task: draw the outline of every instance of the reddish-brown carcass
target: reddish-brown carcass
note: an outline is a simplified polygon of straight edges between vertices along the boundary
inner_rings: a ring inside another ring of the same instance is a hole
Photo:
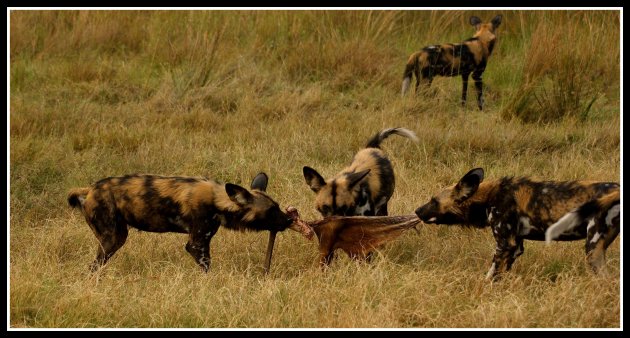
[[[319,261],[322,266],[326,266],[331,263],[336,249],[341,249],[354,259],[369,259],[373,251],[385,243],[394,239],[407,229],[414,228],[421,220],[415,215],[393,216],[358,216],[346,217],[336,216],[310,222],[300,219],[297,209],[293,207],[287,207],[286,212],[294,221],[290,228],[301,233],[310,239],[314,231],[319,241]]]

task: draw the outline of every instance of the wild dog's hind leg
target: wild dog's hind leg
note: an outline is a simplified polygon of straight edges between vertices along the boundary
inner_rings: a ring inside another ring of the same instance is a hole
[[[604,272],[605,270],[605,252],[609,245],[613,242],[620,232],[620,212],[619,203],[611,208],[605,213],[599,217],[589,220],[587,227],[586,250],[587,260],[592,269],[595,273]]]
[[[93,263],[91,264],[90,269],[93,272],[97,271],[101,266],[106,264],[109,259],[113,256],[115,252],[123,246],[126,241],[128,234],[128,230],[127,225],[120,221],[109,220],[113,223],[105,223],[108,221],[105,220],[101,221],[96,221],[92,228],[100,244],[97,250],[97,255]]]

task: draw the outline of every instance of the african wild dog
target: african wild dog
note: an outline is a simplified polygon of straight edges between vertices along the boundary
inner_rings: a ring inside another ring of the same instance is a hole
[[[368,142],[365,148],[356,153],[351,164],[332,178],[326,180],[315,170],[307,166],[303,166],[303,174],[307,183],[316,194],[316,207],[323,217],[334,216],[382,216],[387,215],[387,203],[393,193],[395,184],[394,173],[391,163],[380,147],[381,142],[390,135],[395,134],[417,141],[416,133],[404,128],[389,128],[381,131],[372,137]]]
[[[492,265],[486,278],[493,278],[510,269],[514,260],[524,252],[523,240],[546,240],[556,239],[562,241],[572,241],[586,238],[586,250],[588,261],[596,273],[604,263],[605,250],[616,237],[620,230],[619,184],[611,182],[583,181],[540,181],[527,178],[504,177],[500,179],[483,182],[484,172],[480,167],[470,171],[456,184],[441,192],[414,212],[424,223],[447,224],[460,224],[480,228],[491,226],[497,245]]]
[[[495,31],[502,21],[502,15],[497,15],[488,23],[482,23],[481,19],[475,16],[470,17],[470,23],[477,30],[473,37],[461,43],[455,44],[450,43],[426,46],[421,51],[413,53],[409,58],[404,71],[402,87],[402,95],[404,96],[409,87],[413,74],[416,76],[416,93],[419,86],[422,82],[428,88],[431,84],[434,76],[454,76],[461,75],[463,80],[461,104],[465,106],[467,95],[468,79],[471,74],[477,91],[477,101],[479,109],[483,109],[483,100],[482,96],[483,90],[482,78],[488,59],[492,52],[496,41]]]
[[[194,177],[167,177],[152,175],[130,175],[119,177],[110,177],[98,181],[90,187],[71,189],[68,198],[70,206],[80,208],[87,222],[100,243],[95,261],[91,265],[92,272],[104,265],[115,252],[122,247],[127,238],[129,226],[148,232],[173,232],[189,234],[186,249],[207,273],[210,266],[210,241],[221,225],[229,229],[242,231],[246,230],[259,231],[265,230],[282,231],[291,225],[292,219],[280,209],[278,204],[265,193],[268,181],[266,174],[260,172],[252,182],[250,191],[238,185],[228,183],[222,184],[210,179]]]

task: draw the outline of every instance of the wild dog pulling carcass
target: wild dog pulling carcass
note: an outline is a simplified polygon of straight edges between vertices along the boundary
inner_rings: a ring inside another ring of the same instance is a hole
[[[421,220],[415,215],[393,216],[334,216],[315,221],[305,221],[301,219],[296,208],[289,205],[285,210],[287,215],[294,221],[290,228],[299,232],[310,239],[315,232],[319,241],[319,262],[322,267],[328,266],[334,257],[334,251],[341,248],[353,259],[370,260],[373,251],[382,245],[396,238],[405,231],[416,226]],[[269,260],[273,244],[273,237],[271,234],[267,255]],[[267,267],[270,262],[266,262]]]
[[[259,173],[252,182],[250,190],[235,184],[227,183],[223,184],[211,179],[200,177],[170,177],[155,175],[141,175],[137,174],[105,178],[87,187],[72,189],[68,196],[68,202],[71,207],[80,209],[86,221],[99,242],[97,255],[90,268],[93,272],[99,270],[126,242],[129,226],[142,231],[159,233],[172,232],[189,234],[185,248],[206,273],[210,268],[210,241],[221,226],[235,231],[270,231],[273,235],[290,227],[293,221],[266,192],[269,177],[264,173]]]

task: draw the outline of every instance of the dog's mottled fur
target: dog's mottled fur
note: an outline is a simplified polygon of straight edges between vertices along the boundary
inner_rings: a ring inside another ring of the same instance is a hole
[[[470,171],[456,184],[444,190],[435,196],[427,203],[416,210],[416,215],[425,223],[466,225],[480,228],[491,227],[497,244],[495,254],[487,278],[493,278],[510,269],[515,259],[523,253],[524,249],[523,240],[547,240],[572,241],[586,238],[586,253],[591,266],[596,273],[603,267],[605,251],[620,231],[620,184],[612,182],[584,181],[541,181],[523,177],[519,178],[509,177],[483,182],[484,172],[480,167]]]
[[[220,226],[235,230],[245,230],[260,231],[265,230],[282,231],[292,223],[292,219],[280,209],[278,204],[264,192],[269,178],[262,172],[254,178],[251,185],[252,191],[234,184],[221,184],[210,179],[194,177],[166,177],[154,175],[130,175],[119,177],[111,177],[100,180],[90,187],[71,189],[67,200],[71,207],[79,208],[100,243],[95,261],[91,265],[92,272],[98,269],[125,243],[128,233],[128,226],[149,232],[173,232],[189,234],[186,249],[207,273],[210,266],[210,241]]]
[[[387,215],[387,204],[393,193],[395,184],[394,173],[391,163],[380,147],[381,142],[390,135],[395,134],[417,141],[416,133],[404,128],[389,128],[379,132],[370,139],[365,148],[356,153],[351,164],[333,177],[326,180],[315,170],[307,166],[303,167],[303,174],[308,185],[316,194],[316,207],[323,217],[334,216],[382,216]]]
[[[468,79],[471,74],[477,91],[477,101],[479,109],[483,109],[483,90],[482,75],[485,70],[488,60],[494,48],[496,40],[495,30],[501,25],[502,15],[497,15],[488,23],[484,23],[476,16],[470,17],[470,23],[477,30],[473,37],[461,43],[454,44],[450,43],[426,46],[420,51],[413,53],[408,59],[403,75],[402,96],[408,91],[412,77],[415,73],[416,79],[416,93],[419,86],[422,82],[427,89],[435,76],[454,76],[461,75],[463,81],[461,103],[465,105],[467,96]]]

